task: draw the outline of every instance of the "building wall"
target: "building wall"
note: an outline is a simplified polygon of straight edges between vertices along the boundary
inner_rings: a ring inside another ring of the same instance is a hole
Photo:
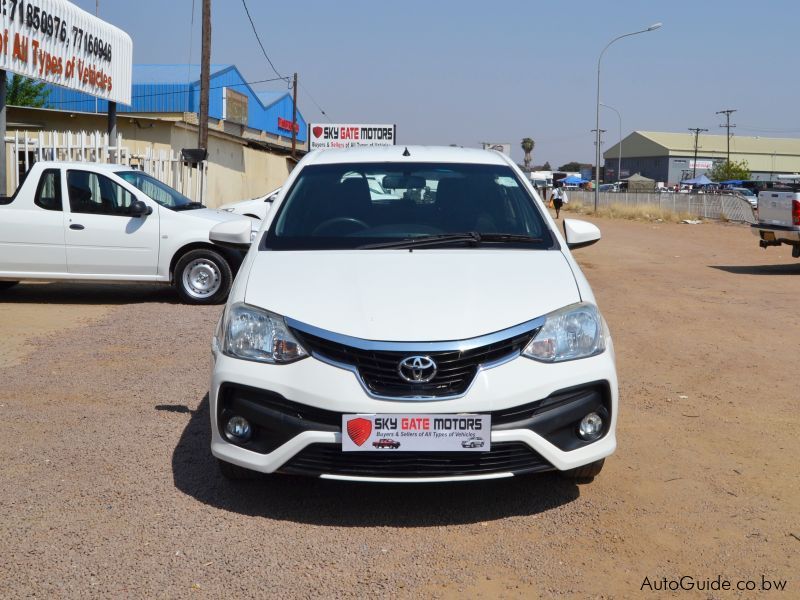
[[[289,173],[292,165],[285,153],[276,153],[250,144],[245,140],[211,130],[209,134],[209,154],[206,204],[211,207],[217,207],[225,203],[248,199],[268,192],[283,184]],[[122,136],[124,145],[132,155],[144,155],[149,151],[153,155],[179,153],[184,148],[196,147],[197,128],[182,122],[124,117],[120,116],[118,120],[118,131]],[[9,107],[7,136],[13,140],[16,132],[35,137],[38,131],[77,132],[105,131],[107,123],[104,115],[65,112]],[[7,144],[7,173],[17,168],[13,154],[13,144]],[[6,194],[13,193],[13,177],[9,176]]]

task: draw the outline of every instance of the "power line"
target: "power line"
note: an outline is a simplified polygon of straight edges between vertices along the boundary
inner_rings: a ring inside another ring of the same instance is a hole
[[[300,83],[299,85],[300,87],[329,123],[332,121],[327,114],[317,102],[308,90],[304,84]]]
[[[246,13],[251,25],[253,32],[264,55],[267,61],[272,69],[279,78],[289,80],[289,78],[283,77],[278,71],[275,67],[268,55],[264,47],[257,30],[246,3],[246,0],[241,0]]]
[[[212,86],[208,89],[221,89],[227,87],[240,87],[283,80],[286,79],[281,77],[279,78],[275,78],[232,84],[217,86]],[[161,92],[145,94],[133,95],[131,99],[144,98],[182,94],[186,94],[194,92],[196,90],[176,90],[178,91]],[[60,105],[69,104],[74,104],[88,101],[88,99],[84,100],[72,100],[54,101],[48,100],[48,104],[56,104]]]

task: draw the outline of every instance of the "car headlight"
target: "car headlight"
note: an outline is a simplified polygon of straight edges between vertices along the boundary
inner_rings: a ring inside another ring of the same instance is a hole
[[[545,323],[523,351],[523,355],[541,362],[561,362],[594,356],[603,352],[606,346],[606,326],[596,306],[589,303],[579,303],[554,311],[545,317]]]
[[[224,339],[220,343],[223,353],[228,356],[241,359],[274,364],[285,364],[304,358],[309,355],[289,330],[283,318],[279,315],[240,303],[232,305],[226,315],[223,330]]]

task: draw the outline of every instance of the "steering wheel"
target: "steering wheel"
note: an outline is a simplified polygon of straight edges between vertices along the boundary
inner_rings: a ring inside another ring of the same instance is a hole
[[[312,235],[317,235],[337,224],[343,223],[347,223],[355,225],[362,229],[367,229],[370,225],[359,219],[351,217],[336,217],[327,220],[321,223],[312,231]]]

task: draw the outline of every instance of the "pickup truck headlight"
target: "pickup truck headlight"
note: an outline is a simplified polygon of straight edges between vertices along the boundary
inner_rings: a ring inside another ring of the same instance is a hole
[[[308,354],[289,330],[283,318],[279,315],[240,303],[231,306],[226,315],[223,331],[224,339],[219,343],[225,355],[240,359],[273,364],[285,364],[305,358]]]
[[[607,330],[605,323],[596,306],[589,303],[579,303],[562,308],[547,315],[544,325],[523,351],[523,355],[538,361],[553,363],[578,359],[597,355],[605,351]]]

